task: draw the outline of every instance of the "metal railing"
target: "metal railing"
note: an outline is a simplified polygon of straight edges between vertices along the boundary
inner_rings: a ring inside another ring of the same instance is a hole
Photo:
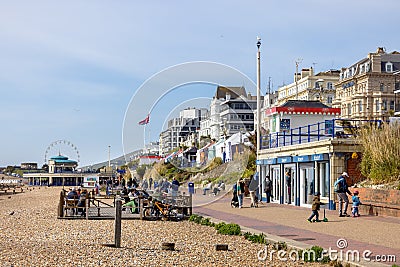
[[[67,200],[64,190],[60,194],[58,213],[58,218],[83,219],[114,219],[116,215],[116,211],[115,204],[117,199],[121,199],[121,196],[115,195],[111,197],[103,198],[88,194],[84,206],[78,206],[78,199]],[[188,210],[188,212],[191,216],[192,210],[192,199],[190,195],[175,195],[151,194],[152,198],[163,203],[172,205],[177,208]],[[149,207],[150,204],[148,199],[141,197],[135,199],[136,203],[136,207],[123,207],[122,215],[122,219],[145,219],[143,212],[145,208]]]
[[[261,149],[267,149],[280,147],[300,144],[335,138],[352,138],[356,136],[360,128],[364,126],[376,127],[379,128],[382,124],[382,120],[359,120],[337,119],[334,119],[299,127],[284,131],[269,134],[261,136]]]

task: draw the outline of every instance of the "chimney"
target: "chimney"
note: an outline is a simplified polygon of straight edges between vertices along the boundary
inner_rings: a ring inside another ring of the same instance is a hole
[[[385,53],[385,48],[383,47],[378,47],[377,50],[377,52],[375,53],[380,54],[385,54],[386,52]]]

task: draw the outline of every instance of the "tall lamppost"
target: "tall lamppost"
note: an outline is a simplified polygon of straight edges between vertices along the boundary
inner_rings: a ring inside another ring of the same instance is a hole
[[[108,149],[108,167],[110,167],[111,166],[110,161],[110,147],[111,147],[109,144]]]
[[[257,48],[257,120],[256,139],[257,137],[256,145],[257,143],[256,152],[256,157],[258,161],[259,159],[260,142],[261,136],[260,132],[261,126],[260,128],[261,120],[261,109],[260,105],[261,101],[260,96],[260,54],[261,38],[257,37],[257,44],[256,42]],[[261,169],[259,164],[257,164],[257,170],[259,178],[258,180],[259,184],[258,191],[259,189],[259,195],[260,197],[262,192],[261,187],[261,175],[260,171]]]

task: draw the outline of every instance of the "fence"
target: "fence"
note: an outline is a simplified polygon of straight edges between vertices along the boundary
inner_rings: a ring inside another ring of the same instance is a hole
[[[116,209],[115,207],[116,199],[121,197],[119,196],[105,197],[99,197],[89,193],[84,206],[78,206],[78,199],[67,199],[65,195],[65,191],[61,191],[58,210],[58,218],[69,219],[114,219],[116,215]],[[171,205],[180,210],[184,210],[186,215],[191,215],[192,211],[192,200],[191,196],[180,195],[174,196],[157,195],[155,194],[151,197],[163,203]],[[123,207],[121,215],[123,219],[146,219],[144,212],[151,204],[148,199],[141,197],[136,199],[137,203],[137,207]]]
[[[261,149],[266,149],[313,142],[332,138],[352,138],[356,136],[360,127],[375,127],[380,128],[382,124],[382,120],[357,120],[335,119],[327,120],[313,124],[308,125],[295,128],[285,131],[273,133],[261,136]]]

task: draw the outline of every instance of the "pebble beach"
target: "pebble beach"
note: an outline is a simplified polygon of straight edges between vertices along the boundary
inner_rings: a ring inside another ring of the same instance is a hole
[[[259,261],[256,254],[265,246],[245,240],[243,236],[228,236],[217,234],[214,228],[200,225],[187,221],[176,222],[158,221],[122,220],[122,231],[121,248],[114,248],[106,245],[114,243],[114,220],[71,220],[57,219],[57,206],[61,188],[49,187],[36,187],[25,189],[24,193],[12,195],[0,195],[0,266],[150,266],[300,266],[321,266],[315,263],[291,262],[283,262],[277,259],[272,261]],[[164,242],[175,242],[175,251],[162,250],[160,245]],[[226,244],[230,247],[228,251],[215,251],[215,244]]]

